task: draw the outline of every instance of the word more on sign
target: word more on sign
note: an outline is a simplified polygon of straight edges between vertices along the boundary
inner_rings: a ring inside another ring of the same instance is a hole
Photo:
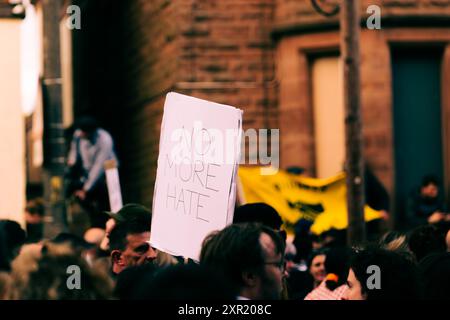
[[[170,92],[166,98],[161,132],[159,156],[153,203],[152,229],[150,242],[154,247],[174,255],[198,260],[203,240],[210,232],[222,229],[232,222],[236,190],[235,181],[240,154],[242,130],[242,111],[236,108]]]

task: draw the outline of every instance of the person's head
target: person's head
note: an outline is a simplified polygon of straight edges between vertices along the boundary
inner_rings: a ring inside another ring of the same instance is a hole
[[[321,237],[315,234],[312,234],[311,232],[311,249],[314,250],[319,250],[323,248],[323,245]]]
[[[317,250],[313,250],[308,260],[308,265],[309,271],[314,280],[314,285],[316,286],[320,284],[325,278],[326,274],[325,268],[325,264],[327,249],[321,249]]]
[[[188,300],[192,301],[219,300],[233,300],[235,296],[227,281],[213,270],[204,266],[191,264],[167,267],[151,275],[146,275],[142,277],[137,290],[131,297],[135,299],[156,300],[174,300],[179,301]]]
[[[301,219],[294,225],[295,236],[293,242],[294,246],[295,244],[296,252],[295,261],[299,262],[302,260],[307,260],[311,253],[314,245],[318,244],[313,242],[318,239],[318,236],[310,232],[310,228],[312,224],[309,220]]]
[[[297,250],[295,246],[292,242],[287,242],[284,256],[286,264],[286,269],[287,275],[285,276],[289,277],[290,273],[295,269],[297,268],[296,262],[295,259],[297,254]]]
[[[326,255],[325,264],[324,264],[326,275],[325,279],[327,288],[332,291],[347,282],[348,273],[350,264],[350,257],[351,253],[350,250],[345,247],[341,247],[339,248],[333,248],[328,251]]]
[[[12,292],[13,284],[11,276],[8,273],[4,272],[0,272],[0,301],[3,300],[8,300],[12,298]]]
[[[413,230],[410,236],[408,244],[410,249],[414,254],[416,258],[417,262],[420,262],[423,258],[429,254],[436,252],[445,252],[446,248],[445,239],[443,234],[436,226],[432,225],[424,225],[426,226],[421,226]]]
[[[25,219],[27,224],[37,224],[42,223],[42,220],[44,216],[44,204],[42,200],[40,199],[35,199],[27,202],[27,205],[25,209]]]
[[[384,248],[388,249],[387,246],[390,249],[394,250],[398,249],[402,247],[406,244],[407,245],[406,239],[406,235],[402,233],[395,231],[389,231],[391,232],[386,232],[381,238],[379,241],[379,245]]]
[[[218,232],[209,235],[204,241],[200,256],[200,263],[205,266],[219,271],[231,282],[237,294],[250,299],[279,299],[282,291],[284,271],[284,261],[283,256],[285,248],[284,240],[271,228],[259,224],[251,223],[244,224],[234,224]]]
[[[83,138],[87,138],[91,137],[94,132],[99,128],[99,126],[97,122],[93,117],[89,116],[82,116],[75,121],[74,128],[79,130],[82,132]]]
[[[13,279],[14,285],[14,289],[12,293],[14,299],[19,299],[21,291],[28,285],[29,277],[30,273],[37,270],[38,266],[38,262],[42,255],[43,243],[33,243],[31,244],[26,244],[21,247],[19,255],[12,261],[11,266],[11,275]]]
[[[88,263],[92,263],[95,257],[94,253],[96,246],[93,244],[87,242],[83,238],[73,234],[69,233],[64,233],[64,232],[57,235],[51,242],[51,243],[59,245],[65,244],[69,246],[72,251],[76,254],[85,259]]]
[[[51,242],[55,244],[67,244],[76,252],[81,252],[95,246],[94,244],[91,244],[84,240],[84,238],[83,238],[71,233],[61,232],[63,233],[58,234]]]
[[[120,210],[115,213],[111,212],[106,213],[111,217],[106,223],[105,234],[103,239],[100,245],[100,248],[105,251],[109,250],[109,236],[112,231],[117,224],[126,222],[133,223],[142,223],[146,224],[149,218],[151,222],[151,211],[143,205],[132,203],[130,203],[123,206]]]
[[[23,230],[17,222],[9,220],[0,220],[0,270],[6,271],[10,271],[10,264],[12,260],[16,257],[19,252],[21,246],[24,244],[26,237],[25,231]]]
[[[450,252],[445,252],[443,253],[437,253],[429,255],[423,259],[419,265],[420,274],[422,282],[423,292],[423,297],[426,299],[441,299],[450,300]]]
[[[345,246],[346,244],[346,229],[340,230],[333,228],[332,228],[327,231],[323,232],[321,235],[323,247],[329,247],[327,248]]]
[[[86,261],[77,254],[73,252],[69,246],[65,244],[55,244],[49,243],[43,248],[41,257],[37,263],[37,269],[31,271],[28,277],[28,283],[24,287],[20,295],[20,299],[33,300],[86,300],[109,299],[112,295],[112,282],[106,274],[99,273],[97,270],[92,269],[87,265]],[[76,290],[76,288],[81,288],[81,290]]]
[[[381,238],[378,244],[381,248],[392,251],[402,254],[406,257],[413,261],[416,259],[414,255],[409,248],[406,234],[394,231],[391,231],[384,234]]]
[[[122,271],[117,277],[114,292],[115,297],[121,300],[130,300],[137,299],[141,290],[141,284],[145,284],[147,287],[151,285],[153,281],[154,275],[157,272],[158,268],[155,264],[141,264],[143,265],[133,266],[128,268]]]
[[[343,298],[347,300],[386,300],[417,299],[419,296],[419,286],[416,267],[413,262],[402,255],[395,252],[379,248],[368,248],[364,250],[355,251],[351,263],[347,281],[348,289]]]
[[[151,213],[142,213],[138,219],[119,223],[114,227],[109,236],[112,267],[112,271],[117,274],[121,272],[128,267],[132,266],[145,264],[151,262],[156,259],[157,251],[151,247],[149,242],[150,238],[151,220]]]
[[[425,176],[422,180],[420,191],[421,196],[425,198],[432,199],[437,197],[439,193],[439,182],[438,178],[432,175],[427,175],[429,176]]]
[[[286,239],[286,235],[285,231],[282,231],[281,228],[283,222],[280,216],[276,210],[271,206],[265,203],[252,203],[243,205],[237,208],[234,213],[233,223],[259,223],[280,232],[280,234],[285,241]]]

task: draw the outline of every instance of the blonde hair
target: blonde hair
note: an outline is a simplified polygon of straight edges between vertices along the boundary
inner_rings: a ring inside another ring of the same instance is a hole
[[[389,242],[385,245],[385,249],[391,251],[407,250],[408,248],[405,235],[403,235]]]
[[[108,299],[112,297],[113,283],[112,279],[103,271],[89,267],[86,261],[82,258],[67,244],[61,244],[45,243],[45,245],[40,247],[36,252],[37,247],[25,248],[13,263],[12,269],[12,275],[15,289],[13,299],[60,299],[64,300],[75,299]],[[83,275],[83,290],[69,290],[66,287],[67,267],[70,265],[76,265],[80,268]]]
[[[412,261],[415,259],[413,254],[409,248],[406,235],[394,232],[385,233],[380,241],[380,247],[386,250],[398,253],[402,255]]]
[[[12,291],[13,287],[13,282],[11,277],[8,273],[4,272],[0,272],[0,300],[8,300],[13,299]]]
[[[18,256],[12,261],[11,268],[11,279],[13,283],[13,286],[10,293],[12,299],[18,299],[21,295],[21,293],[27,285],[29,281],[29,277],[30,273],[36,271],[38,268],[38,262],[41,257],[42,244],[29,244],[22,246]]]

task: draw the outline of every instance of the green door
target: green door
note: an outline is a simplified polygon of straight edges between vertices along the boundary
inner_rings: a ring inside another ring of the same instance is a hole
[[[419,187],[423,175],[434,174],[442,180],[443,176],[443,159],[441,113],[441,68],[442,52],[430,49],[419,49],[411,48],[407,50],[393,50],[392,55],[393,81],[393,102],[395,177],[395,195],[397,226],[402,227],[407,223],[406,210],[406,200],[413,189]]]

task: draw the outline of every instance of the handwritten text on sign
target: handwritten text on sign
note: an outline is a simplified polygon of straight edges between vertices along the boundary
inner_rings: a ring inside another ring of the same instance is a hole
[[[241,132],[242,112],[236,108],[174,93],[169,93],[165,102],[158,161],[157,179],[155,185],[151,239],[152,245],[163,251],[197,260],[204,239],[210,232],[224,228],[232,220],[233,211],[229,204],[234,202],[235,171],[239,158],[239,152]]]

